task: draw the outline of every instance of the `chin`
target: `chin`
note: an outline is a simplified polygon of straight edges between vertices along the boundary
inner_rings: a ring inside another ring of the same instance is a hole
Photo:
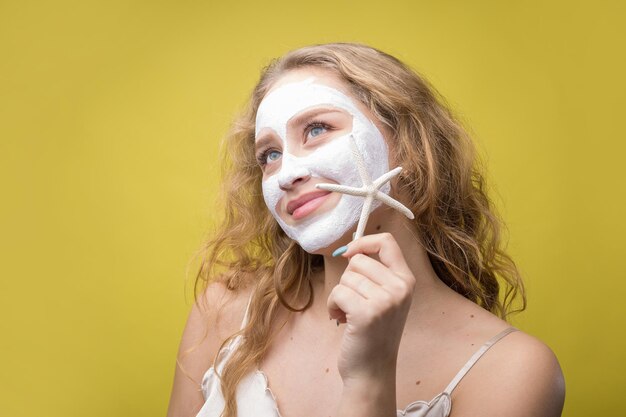
[[[300,246],[309,254],[326,256],[332,256],[332,253],[338,248],[342,246],[346,245],[352,241],[352,236],[356,231],[356,225],[355,225],[349,229],[345,232],[343,236],[332,243],[324,247],[312,250],[308,250],[299,242]]]
[[[307,251],[308,254],[314,255],[331,256],[331,255],[334,250],[333,248],[337,249],[332,245],[330,245],[330,246],[311,251]]]

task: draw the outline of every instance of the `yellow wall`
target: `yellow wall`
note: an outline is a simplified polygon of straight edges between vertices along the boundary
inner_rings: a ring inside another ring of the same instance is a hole
[[[0,2],[0,348],[0,416],[148,416],[165,415],[178,342],[192,297],[185,290],[185,268],[212,219],[209,211],[217,185],[217,142],[269,59],[301,45],[331,41],[360,41],[399,56],[432,80],[473,130],[487,161],[499,204],[510,229],[510,247],[528,282],[530,308],[514,323],[548,343],[559,356],[567,380],[566,417],[626,414],[621,394],[626,383],[624,320],[626,291],[622,237],[626,235],[623,185],[625,69],[624,58],[624,6],[604,2],[398,1],[348,3],[341,0],[305,2],[128,1],[24,1]]]

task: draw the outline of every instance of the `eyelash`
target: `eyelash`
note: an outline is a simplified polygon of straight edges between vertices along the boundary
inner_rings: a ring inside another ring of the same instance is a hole
[[[263,167],[267,164],[266,159],[267,161],[267,157],[271,152],[276,151],[276,149],[270,148],[265,148],[257,157],[258,164],[262,167]]]
[[[307,133],[313,128],[318,127],[322,127],[326,129],[327,130],[332,130],[332,127],[325,123],[321,121],[311,120],[306,126],[304,130],[305,133]]]
[[[304,133],[307,134],[312,128],[319,127],[325,128],[327,130],[332,130],[333,128],[329,125],[321,121],[313,120],[308,122],[304,129]],[[272,152],[277,150],[273,148],[270,147],[263,149],[257,157],[257,160],[260,166],[263,167],[267,164],[266,160],[268,155]]]

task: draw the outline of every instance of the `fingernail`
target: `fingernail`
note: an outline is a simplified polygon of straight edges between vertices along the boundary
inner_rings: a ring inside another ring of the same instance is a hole
[[[348,248],[347,245],[345,246],[343,246],[335,250],[332,254],[333,258],[334,257],[341,255],[346,252]]]

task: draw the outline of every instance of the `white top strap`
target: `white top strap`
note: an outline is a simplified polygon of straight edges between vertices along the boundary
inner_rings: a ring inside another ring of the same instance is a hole
[[[517,331],[518,329],[514,327],[510,327],[496,335],[484,344],[474,354],[457,374],[443,392],[450,394],[461,380],[472,367],[489,348],[502,338],[513,331]]]
[[[249,310],[252,298],[254,294],[254,291],[253,291],[250,296],[248,301],[241,326],[240,325],[240,330],[242,330],[247,324],[249,319],[248,314],[249,314]]]
[[[239,345],[241,341],[242,335],[237,335],[223,348],[218,357],[215,367],[219,372],[221,372],[226,363],[230,358],[236,349]],[[248,319],[249,308],[252,300],[253,292],[249,298],[244,315],[240,329],[241,330],[247,325]]]

